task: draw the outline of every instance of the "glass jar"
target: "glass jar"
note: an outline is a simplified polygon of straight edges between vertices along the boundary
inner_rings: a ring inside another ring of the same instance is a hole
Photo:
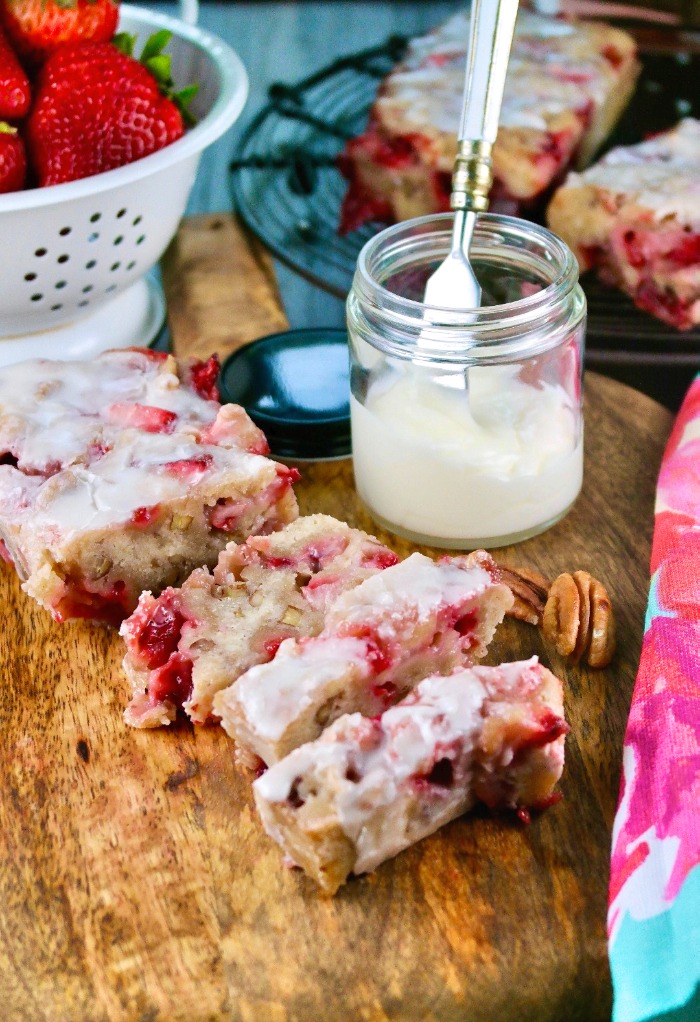
[[[510,544],[540,533],[566,515],[582,487],[583,445],[581,386],[586,307],[575,259],[565,244],[545,228],[516,218],[492,214],[479,216],[469,255],[483,291],[481,308],[462,312],[429,307],[422,302],[426,280],[450,251],[452,215],[442,214],[404,222],[378,233],[361,250],[347,306],[351,353],[351,428],[356,489],[376,522],[416,542],[461,550]]]

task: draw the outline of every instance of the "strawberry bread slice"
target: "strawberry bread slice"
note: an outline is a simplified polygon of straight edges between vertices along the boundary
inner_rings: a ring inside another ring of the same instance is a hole
[[[296,518],[298,510],[292,487],[298,472],[267,459],[265,437],[238,405],[220,406],[216,398],[217,362],[179,364],[171,357],[140,351],[110,352],[90,363],[28,362],[9,368],[0,382],[0,536],[2,555],[16,566],[25,590],[61,621],[71,617],[89,617],[116,624],[133,611],[143,590],[158,591],[184,580],[196,566],[214,563],[227,542],[278,529]]]
[[[221,549],[231,540],[278,528],[297,517],[297,502],[291,485],[297,476],[293,470],[242,450],[198,443],[186,436],[146,435],[128,429],[107,453],[86,464],[74,465],[46,478],[24,474],[9,465],[0,465],[0,536],[23,581],[23,589],[61,621],[75,617],[88,617],[116,624],[133,611],[142,592],[181,582],[198,565],[215,562]]]
[[[317,740],[297,748],[257,779],[252,789],[264,827],[296,865],[304,869],[327,894],[334,894],[351,874],[366,873],[483,801],[491,808],[516,808],[526,819],[530,808],[544,808],[558,800],[553,788],[563,772],[565,732],[561,682],[535,659],[492,667],[463,668],[447,676],[426,677],[402,702],[371,719],[356,713],[340,717]]]
[[[571,174],[552,199],[547,215],[550,228],[568,243],[576,255],[583,270],[596,268],[602,280],[630,294],[636,305],[683,331],[700,323],[700,121],[688,117],[672,129],[633,146],[615,148],[582,174]]]
[[[250,765],[276,763],[294,748],[319,736],[323,728],[345,713],[378,714],[411,690],[420,679],[433,672],[444,673],[484,655],[496,628],[514,601],[510,589],[499,581],[499,568],[487,553],[482,550],[466,556],[433,560],[417,552],[340,595],[326,612],[324,628],[317,637],[284,640],[272,661],[250,669],[214,699],[214,708],[227,732],[237,741],[239,758]]]
[[[134,613],[120,629],[127,648],[123,666],[132,684],[133,697],[125,713],[126,722],[137,727],[151,727],[172,722],[180,705],[195,723],[204,723],[213,717],[213,697],[251,667],[271,659],[284,639],[317,634],[323,627],[326,609],[340,593],[350,589],[371,575],[397,562],[397,556],[369,535],[323,514],[301,517],[276,533],[249,538],[244,544],[230,543],[221,553],[214,571],[197,568],[180,588],[167,588],[158,598],[144,592]]]

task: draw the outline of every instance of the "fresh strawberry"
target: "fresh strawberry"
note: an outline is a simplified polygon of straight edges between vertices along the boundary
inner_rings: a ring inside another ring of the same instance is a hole
[[[115,33],[118,18],[118,0],[0,0],[0,10],[5,28],[18,54],[34,66],[43,63],[50,54],[60,47],[80,41],[109,41]]]
[[[39,76],[33,109],[28,122],[27,137],[31,163],[41,187],[83,178],[125,165],[155,152],[183,136],[187,103],[195,91],[193,86],[175,94],[170,76],[170,57],[161,51],[170,38],[169,32],[159,32],[147,42],[139,62],[132,55],[133,37],[117,36],[111,43],[80,43],[60,49],[48,59]]]
[[[29,110],[31,99],[30,82],[6,36],[0,28],[0,118],[10,120],[19,120],[25,117]]]
[[[24,187],[27,167],[24,143],[16,128],[0,121],[0,193],[6,193],[20,190]]]

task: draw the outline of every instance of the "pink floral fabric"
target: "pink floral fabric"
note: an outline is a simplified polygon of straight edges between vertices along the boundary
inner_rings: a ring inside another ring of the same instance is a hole
[[[700,376],[690,388],[668,441],[658,481],[648,610],[641,659],[624,743],[622,784],[613,834],[610,886],[609,941],[617,1022],[636,1022],[656,1018],[700,1021]]]

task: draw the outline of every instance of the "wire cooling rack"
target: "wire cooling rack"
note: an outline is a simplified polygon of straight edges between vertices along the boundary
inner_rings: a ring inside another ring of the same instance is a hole
[[[337,158],[347,140],[362,132],[380,81],[404,55],[408,39],[392,35],[384,44],[349,55],[293,85],[278,83],[269,88],[268,101],[246,130],[230,167],[234,206],[245,223],[275,256],[324,290],[344,299],[350,289],[358,253],[363,245],[382,225],[373,223],[342,237],[338,232],[340,209],[347,184],[337,168]],[[642,48],[643,68],[634,97],[607,145],[630,144],[670,126],[683,116],[700,116],[700,46],[683,49],[683,36],[678,44]],[[636,359],[642,349],[653,354],[674,349],[683,366],[700,368],[700,329],[683,335],[635,308],[627,296],[601,286],[591,274],[582,280],[589,307],[588,348],[607,349],[611,361]]]
[[[320,287],[344,299],[348,293],[359,249],[378,227],[370,224],[344,237],[338,234],[339,211],[347,184],[336,167],[336,160],[346,141],[363,131],[379,82],[401,58],[407,46],[407,38],[395,35],[379,46],[346,56],[294,85],[274,84],[269,88],[268,101],[245,132],[231,167],[234,206],[242,219],[274,255]]]

